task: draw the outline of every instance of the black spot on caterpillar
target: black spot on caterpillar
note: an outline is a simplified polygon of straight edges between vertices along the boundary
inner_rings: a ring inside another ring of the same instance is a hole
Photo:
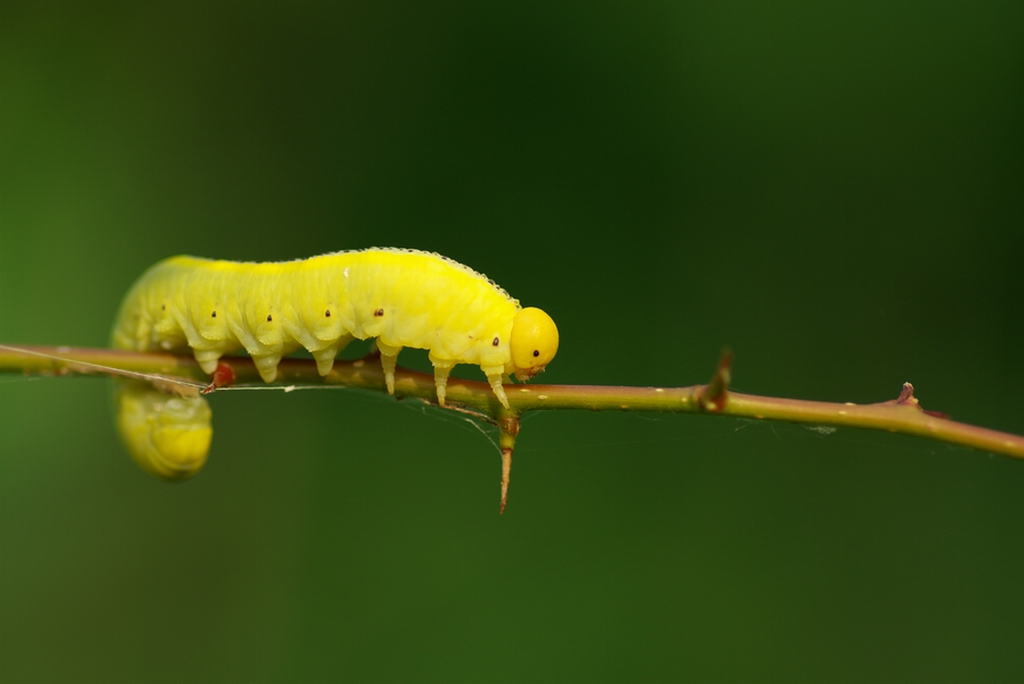
[[[289,262],[245,263],[178,256],[159,262],[144,273],[126,295],[112,333],[113,347],[140,351],[190,349],[205,372],[213,373],[221,356],[244,348],[252,357],[264,381],[273,382],[280,358],[302,347],[312,353],[322,376],[331,370],[336,354],[354,339],[376,338],[389,393],[393,393],[397,356],[403,347],[427,349],[434,368],[438,402],[444,406],[447,377],[456,364],[478,365],[484,373],[500,403],[509,407],[501,380],[512,372],[523,381],[542,371],[558,351],[558,331],[552,319],[540,309],[522,307],[493,281],[465,266],[439,255],[415,250],[376,248],[335,253]],[[178,480],[193,476],[204,465],[212,437],[211,412],[205,399],[166,396],[145,382],[119,380],[116,395],[118,429],[132,456],[144,469],[162,478]]]

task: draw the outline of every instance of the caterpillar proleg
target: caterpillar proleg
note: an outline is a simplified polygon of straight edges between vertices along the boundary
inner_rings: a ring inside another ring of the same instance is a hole
[[[264,382],[274,381],[280,358],[302,347],[312,353],[321,376],[331,371],[336,354],[354,339],[376,338],[389,393],[394,393],[394,372],[399,352],[405,347],[427,349],[434,368],[438,402],[444,406],[448,374],[456,364],[479,365],[498,400],[508,409],[509,405],[502,383],[513,373],[522,381],[542,372],[558,351],[558,332],[552,318],[538,308],[525,308],[484,275],[441,255],[408,249],[376,248],[338,252],[297,261],[248,263],[177,256],[159,262],[144,273],[126,294],[111,336],[114,348],[142,351],[191,349],[204,372],[213,373],[222,355],[243,349],[252,357]],[[172,397],[143,382],[119,380],[115,396],[119,431],[133,457],[149,472],[165,479],[185,479],[197,473],[205,461],[212,435],[210,408],[205,399]]]

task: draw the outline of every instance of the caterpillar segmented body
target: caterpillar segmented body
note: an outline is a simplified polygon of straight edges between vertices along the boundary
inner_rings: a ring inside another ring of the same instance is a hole
[[[444,406],[447,377],[457,363],[480,366],[500,403],[509,408],[502,382],[513,372],[521,381],[540,373],[557,353],[558,331],[552,319],[540,309],[525,308],[484,275],[440,255],[409,249],[374,248],[360,251],[345,251],[289,262],[247,263],[178,256],[157,263],[141,276],[126,295],[112,333],[113,347],[138,351],[191,349],[204,372],[213,373],[222,355],[244,349],[253,359],[264,382],[274,381],[280,358],[302,347],[312,353],[322,376],[331,370],[336,354],[354,339],[376,338],[389,392],[394,393],[394,374],[398,353],[405,347],[427,349],[435,371],[438,402]],[[115,396],[120,434],[134,457],[146,471],[167,479],[186,479],[204,465],[212,436],[210,408],[204,398],[171,397],[140,381],[119,381]]]

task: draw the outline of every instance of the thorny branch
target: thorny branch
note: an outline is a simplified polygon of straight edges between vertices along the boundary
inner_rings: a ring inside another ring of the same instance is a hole
[[[490,422],[499,428],[502,463],[501,511],[507,502],[511,463],[521,415],[526,411],[571,409],[699,413],[810,424],[818,426],[853,427],[903,433],[1024,460],[1024,437],[948,420],[943,413],[922,409],[910,383],[904,383],[897,399],[862,405],[756,396],[729,391],[732,355],[726,350],[709,384],[677,388],[568,385],[517,385],[507,387],[511,410],[501,406],[486,383],[454,378],[449,379],[446,407]],[[161,353],[141,353],[102,349],[0,345],[0,372],[49,375],[100,374],[117,376],[142,374],[161,385],[187,384],[208,394],[224,386],[262,383],[249,357],[224,357],[212,382],[190,356]],[[320,377],[312,360],[282,359],[275,385],[310,384],[342,385],[385,392],[382,368],[372,355],[353,361],[337,360],[328,376]],[[395,398],[414,398],[437,404],[434,376],[400,368],[396,369]]]

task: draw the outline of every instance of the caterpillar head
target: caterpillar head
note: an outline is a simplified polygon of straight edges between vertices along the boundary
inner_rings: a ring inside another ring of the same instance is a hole
[[[142,468],[153,475],[166,480],[183,480],[194,476],[205,463],[212,437],[211,412],[207,401],[202,397],[189,398],[166,395],[143,383],[121,383],[115,395],[120,433],[131,455]]]
[[[551,317],[540,309],[531,307],[520,310],[514,318],[510,341],[510,347],[514,372],[519,380],[527,380],[542,372],[557,353],[559,338],[557,327]]]

